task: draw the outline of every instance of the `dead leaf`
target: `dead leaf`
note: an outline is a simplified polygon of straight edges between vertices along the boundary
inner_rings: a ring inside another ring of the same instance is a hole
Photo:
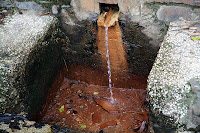
[[[61,112],[65,111],[64,110],[64,105],[60,107],[59,110]]]
[[[200,37],[193,37],[190,39],[195,40],[200,40]]]
[[[86,128],[86,125],[84,124],[79,124],[82,128]]]

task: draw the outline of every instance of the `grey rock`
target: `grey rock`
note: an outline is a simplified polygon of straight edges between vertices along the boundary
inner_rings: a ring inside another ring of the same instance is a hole
[[[73,19],[70,15],[68,11],[65,9],[61,9],[62,22],[63,20],[65,24],[72,25],[72,26],[75,25],[76,25],[76,24]]]
[[[190,128],[194,128],[194,129],[198,127],[200,124],[200,80],[198,79],[191,79],[189,82],[191,86],[192,90],[192,96],[195,98],[193,103],[189,106],[188,115],[188,119],[187,126],[188,130]]]
[[[176,6],[161,6],[159,10],[157,12],[157,18],[162,21],[174,21],[180,19],[181,17],[186,20],[191,20],[192,18],[192,10],[193,9],[184,7]]]
[[[142,17],[147,15],[148,11],[144,3],[148,0],[137,1],[139,0],[123,0],[125,1],[117,0],[89,0],[91,1],[85,0],[72,0],[71,3],[71,5],[74,9],[74,11],[77,17],[80,21],[83,20],[90,18],[92,14],[100,14],[100,8],[99,4],[101,3],[114,4],[118,4],[120,12],[123,14],[129,15],[132,16],[133,19],[138,19]]]
[[[186,26],[190,26],[192,22],[188,22],[184,20],[181,20],[170,23],[168,31],[158,53],[156,60],[150,73],[148,79],[148,86],[147,88],[150,100],[151,105],[150,105],[153,117],[154,115],[156,120],[160,125],[165,126],[178,127],[187,123],[188,119],[190,113],[191,115],[190,119],[196,118],[194,114],[200,112],[195,110],[200,106],[195,102],[200,103],[197,96],[196,100],[192,92],[192,88],[189,84],[191,81],[194,87],[194,88],[198,88],[198,84],[193,81],[193,83],[191,79],[200,79],[200,68],[199,70],[200,62],[200,49],[199,40],[191,40],[191,36],[181,30]],[[198,118],[197,120],[194,124],[198,122]],[[189,109],[190,105],[192,107]],[[192,112],[188,112],[192,110]]]
[[[0,2],[0,7],[6,7],[6,3],[4,2]]]
[[[140,24],[144,27],[146,27],[141,31],[149,37],[150,38],[151,38],[153,39],[149,42],[153,45],[151,46],[156,48],[161,46],[160,45],[163,40],[165,33],[166,35],[166,29],[167,31],[166,25],[158,23],[153,23],[149,22],[148,24],[144,25]],[[142,22],[143,21],[139,22],[142,23]]]
[[[42,6],[33,1],[28,1],[30,2],[16,2],[16,7],[20,9],[33,10],[42,11],[45,9],[43,8],[42,7]]]
[[[59,14],[58,13],[58,9],[57,5],[53,5],[52,8],[52,13],[55,15]]]
[[[25,85],[21,85],[20,89],[16,88],[16,84],[18,84],[21,77],[23,77],[25,68],[29,57],[29,53],[34,51],[34,48],[37,48],[37,43],[45,36],[47,32],[50,27],[50,25],[56,22],[56,20],[54,17],[46,15],[47,16],[40,16],[39,17],[38,12],[32,10],[30,11],[24,11],[22,15],[17,13],[12,16],[5,19],[5,25],[2,25],[0,29],[0,113],[4,113],[6,109],[12,108],[19,104],[21,108],[19,90],[24,88],[26,83],[22,83]]]
[[[194,23],[194,27],[196,27],[200,28],[200,23],[196,23],[195,25]]]

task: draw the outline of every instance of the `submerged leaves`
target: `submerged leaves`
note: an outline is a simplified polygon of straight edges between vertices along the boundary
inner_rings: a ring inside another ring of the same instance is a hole
[[[95,92],[92,94],[96,95],[100,93],[99,92]]]
[[[86,125],[84,124],[79,124],[82,128],[86,128]]]
[[[64,105],[60,107],[59,110],[61,112],[65,111],[64,110]]]

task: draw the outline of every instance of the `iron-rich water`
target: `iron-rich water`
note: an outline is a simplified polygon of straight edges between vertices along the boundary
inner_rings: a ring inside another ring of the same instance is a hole
[[[147,84],[145,77],[131,74],[128,66],[126,46],[123,43],[122,38],[122,34],[118,21],[114,27],[98,27],[96,42],[94,45],[98,48],[90,58],[94,62],[82,64],[79,61],[70,63],[70,58],[66,60],[66,64],[58,77],[52,87],[54,91],[50,91],[47,97],[47,101],[40,114],[44,116],[40,117],[44,123],[54,124],[61,127],[69,127],[76,130],[91,132],[98,132],[102,130],[107,133],[112,132],[133,132],[139,130],[143,123],[148,122],[148,107],[145,103],[145,101],[147,94],[145,89]]]

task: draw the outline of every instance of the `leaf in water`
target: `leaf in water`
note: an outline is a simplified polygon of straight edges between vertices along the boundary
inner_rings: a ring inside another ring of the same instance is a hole
[[[86,128],[86,125],[84,124],[79,124],[82,128]]]
[[[77,93],[82,93],[82,90],[78,90]]]
[[[144,130],[146,126],[146,121],[143,121],[141,127],[139,128],[138,133],[142,133]]]
[[[65,111],[64,110],[64,105],[62,106],[61,107],[59,110],[61,112]]]
[[[92,94],[96,95],[100,93],[99,92],[95,92]]]
[[[192,37],[192,40],[200,40],[200,37]]]

